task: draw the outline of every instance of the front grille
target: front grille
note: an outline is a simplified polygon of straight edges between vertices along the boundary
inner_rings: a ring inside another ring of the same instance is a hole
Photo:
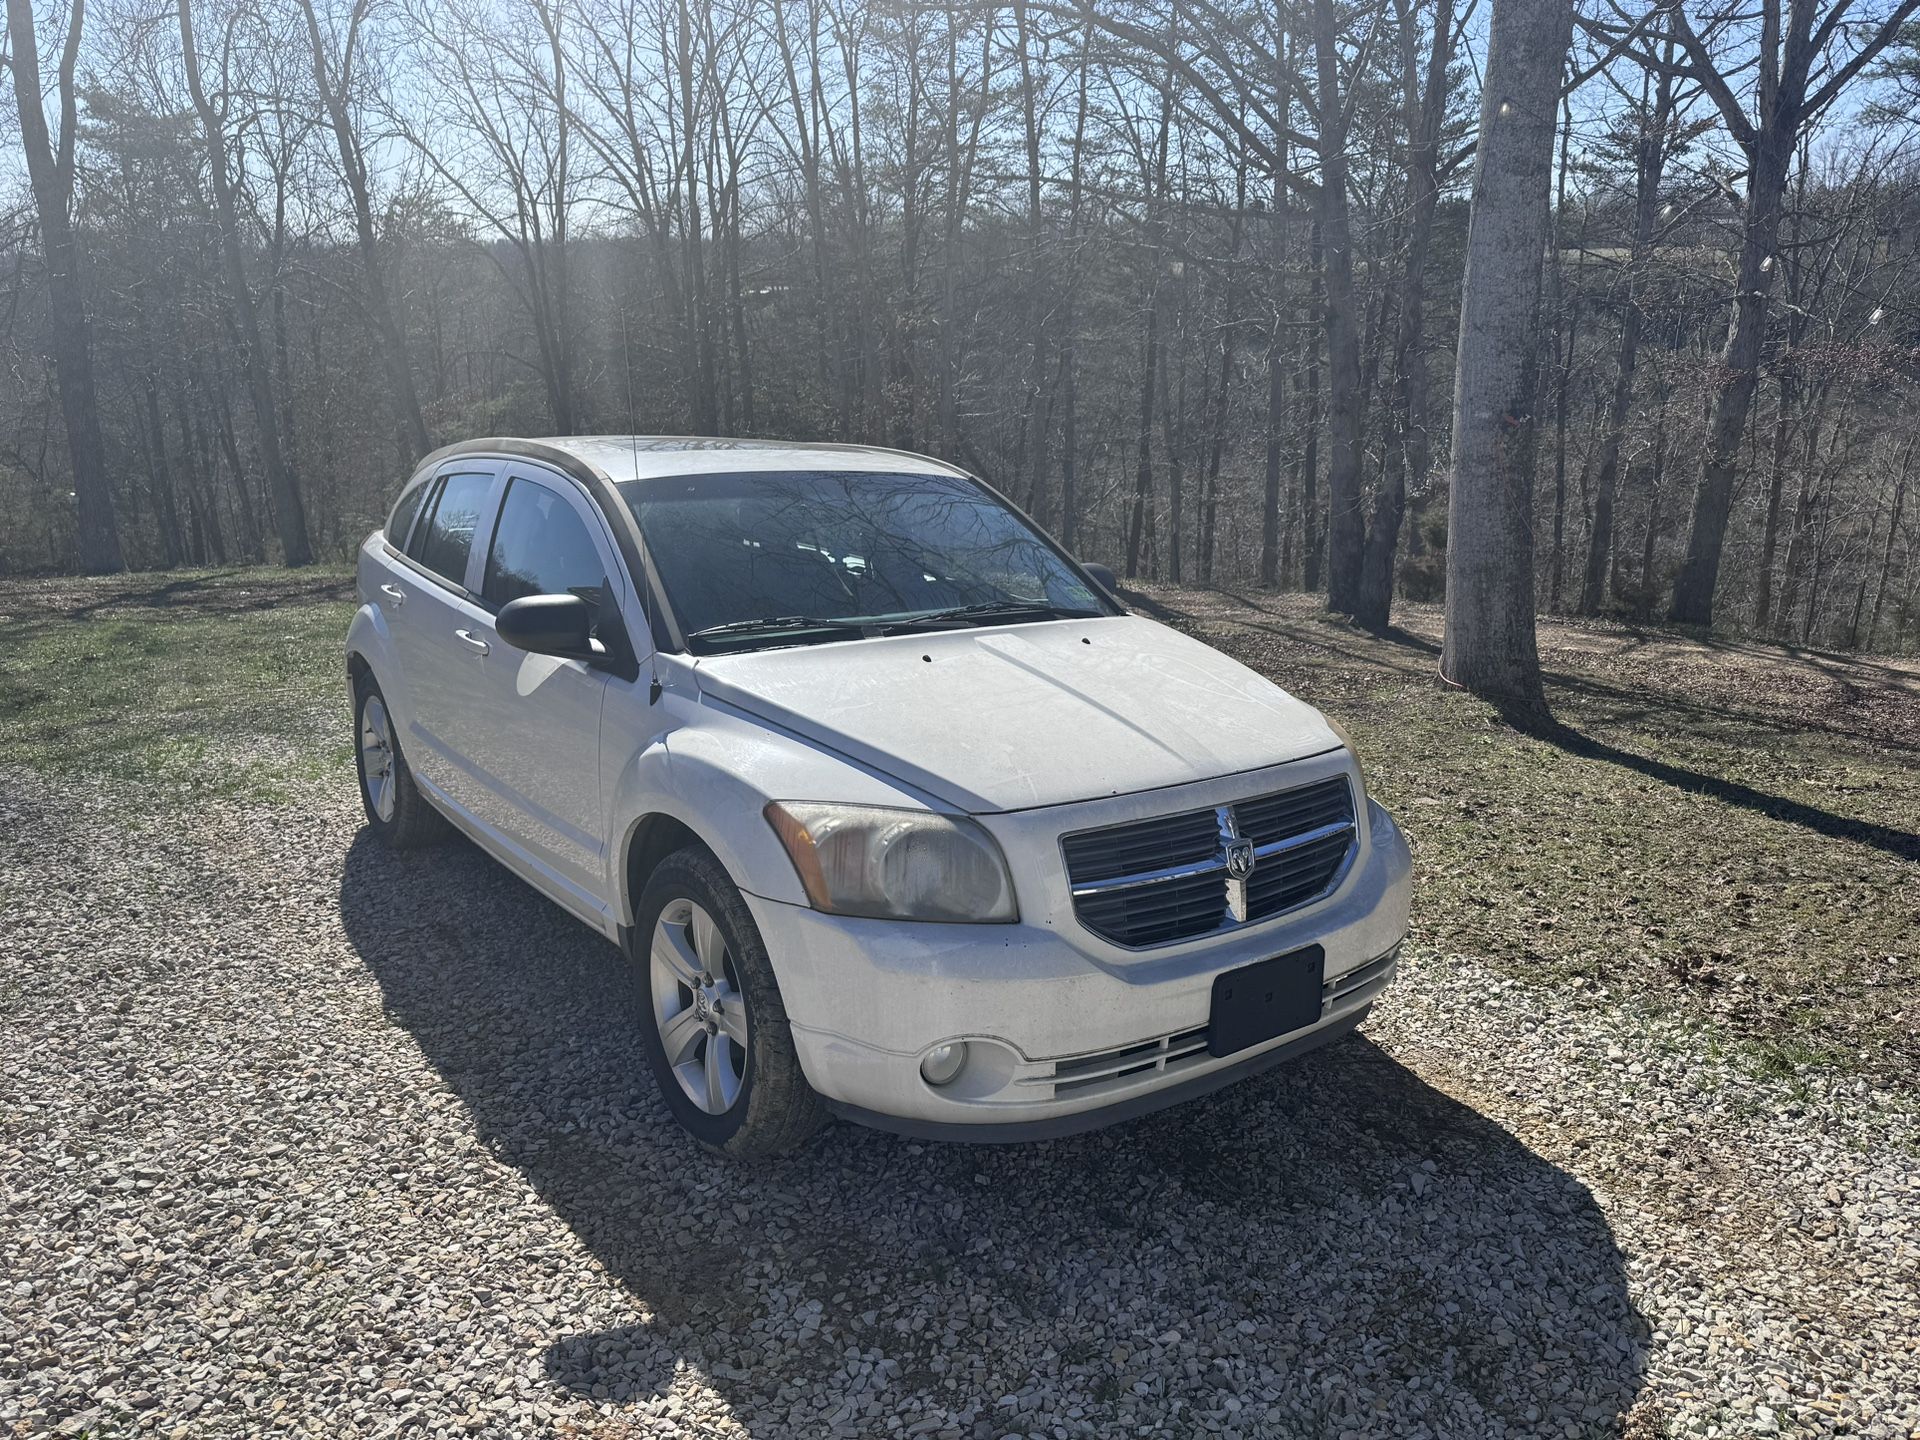
[[[1066,836],[1063,842],[1069,870],[1077,883],[1095,882],[1186,863],[1211,861],[1220,845],[1216,811],[1208,809]]]
[[[1090,930],[1131,949],[1163,944],[1273,917],[1318,898],[1334,885],[1355,844],[1354,801],[1346,776],[1213,808],[1190,811],[1064,836],[1062,844],[1077,917]],[[1253,870],[1242,879],[1228,875],[1228,846],[1237,841],[1250,841],[1254,849]]]

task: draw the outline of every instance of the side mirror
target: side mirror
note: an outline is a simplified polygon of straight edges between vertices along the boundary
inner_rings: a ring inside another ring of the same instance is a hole
[[[1114,598],[1118,598],[1118,583],[1114,572],[1106,565],[1090,562],[1082,562],[1081,568]]]
[[[591,638],[592,613],[587,601],[573,594],[548,594],[521,597],[500,608],[493,627],[500,638],[515,647],[533,653],[590,661],[603,657],[606,649]]]

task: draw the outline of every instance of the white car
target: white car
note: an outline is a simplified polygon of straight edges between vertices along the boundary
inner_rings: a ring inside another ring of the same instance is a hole
[[[1078,563],[1000,496],[955,466],[873,447],[603,436],[461,443],[424,460],[358,558],[359,607],[346,640],[362,798],[372,831],[396,847],[428,840],[445,821],[625,950],[643,991],[644,1044],[669,1109],[701,1141],[741,1154],[796,1148],[832,1114],[916,1136],[996,1141],[1070,1134],[1198,1095],[1352,1031],[1391,979],[1408,918],[1409,851],[1393,820],[1371,800],[1345,734],[1315,710],[1217,650],[1125,609],[1104,569]]]

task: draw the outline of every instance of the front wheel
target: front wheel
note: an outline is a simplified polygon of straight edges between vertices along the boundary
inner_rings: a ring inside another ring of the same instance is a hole
[[[643,1041],[654,1077],[675,1120],[702,1142],[735,1155],[763,1157],[799,1149],[825,1122],[825,1107],[803,1076],[784,1007],[763,942],[745,902],[721,866],[704,849],[688,847],[665,858],[650,877],[637,908],[634,935],[642,981]]]

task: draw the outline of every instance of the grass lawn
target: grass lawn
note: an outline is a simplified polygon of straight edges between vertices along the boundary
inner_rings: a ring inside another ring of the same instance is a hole
[[[1920,1061],[1920,664],[1728,640],[1705,642],[1676,631],[1542,620],[1539,638],[1549,701],[1562,728],[1544,735],[1518,732],[1484,703],[1446,687],[1438,677],[1440,610],[1403,605],[1394,635],[1379,640],[1334,619],[1307,597],[1148,589],[1141,607],[1221,647],[1349,724],[1361,749],[1370,788],[1407,828],[1416,859],[1415,927],[1433,949],[1478,955],[1517,977],[1582,988],[1700,1022],[1706,1044],[1733,1046],[1755,1069],[1784,1076],[1814,1069],[1859,1070],[1909,1091]]]
[[[1138,592],[1141,608],[1217,644],[1348,723],[1361,747],[1371,788],[1404,822],[1417,858],[1415,926],[1431,951],[1479,955],[1514,976],[1681,1016],[1763,1073],[1853,1070],[1911,1091],[1920,1046],[1920,665],[1609,626],[1543,622],[1539,635],[1559,731],[1525,734],[1437,678],[1439,611],[1403,606],[1401,629],[1381,640],[1334,621],[1307,597],[1154,589]],[[130,809],[166,808],[208,793],[286,803],[312,783],[352,783],[340,645],[352,607],[349,575],[321,570],[246,570],[0,583],[0,764],[119,785]]]
[[[184,803],[198,795],[286,797],[295,784],[351,765],[341,643],[352,611],[350,572],[319,568],[300,571],[248,569],[75,579],[0,581],[0,763],[122,782],[127,803],[137,808]]]

